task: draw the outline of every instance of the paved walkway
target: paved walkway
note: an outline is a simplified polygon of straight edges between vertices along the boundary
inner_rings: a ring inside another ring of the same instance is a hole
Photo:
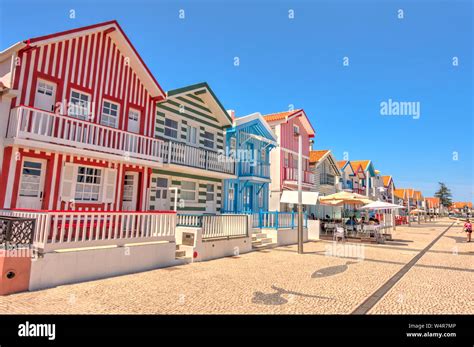
[[[452,227],[430,247],[425,249],[451,225],[452,221],[446,219],[436,223],[399,227],[394,234],[395,241],[382,245],[345,244],[336,247],[330,242],[325,241],[305,243],[305,255],[297,255],[295,246],[283,247],[205,262],[197,263],[107,279],[0,297],[0,313],[154,313],[169,314],[192,313],[286,313],[318,314],[322,313],[351,314],[365,302],[371,301],[365,308],[369,314],[394,313],[474,313],[472,286],[474,279],[474,243],[465,243],[461,225]],[[426,252],[413,264],[409,263],[424,250]],[[373,296],[378,290],[383,293],[373,301]],[[393,277],[405,267],[401,276]]]

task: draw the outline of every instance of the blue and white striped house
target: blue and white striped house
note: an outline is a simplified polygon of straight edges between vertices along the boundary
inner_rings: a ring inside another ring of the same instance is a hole
[[[231,213],[251,213],[261,211],[268,211],[269,201],[270,165],[270,150],[277,146],[277,141],[276,136],[261,114],[257,112],[243,117],[235,118],[233,124],[232,128],[228,128],[226,132],[226,149],[231,157],[234,157],[236,161],[236,179],[225,179],[224,184],[223,211]]]

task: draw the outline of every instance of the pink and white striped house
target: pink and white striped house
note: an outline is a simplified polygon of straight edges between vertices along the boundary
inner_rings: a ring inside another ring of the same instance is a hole
[[[303,175],[302,184],[304,192],[312,190],[314,178],[309,166],[310,144],[310,139],[315,136],[315,131],[303,109],[296,110],[264,115],[264,118],[277,136],[279,147],[272,150],[270,159],[271,167],[271,177],[269,207],[271,211],[288,211],[292,209],[286,203],[280,203],[281,194],[285,190],[296,190],[298,178],[298,138],[297,134],[301,134],[303,146],[302,150],[303,164]]]

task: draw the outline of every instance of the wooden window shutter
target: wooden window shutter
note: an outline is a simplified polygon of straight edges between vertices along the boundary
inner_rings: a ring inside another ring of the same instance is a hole
[[[103,191],[103,199],[102,199],[104,203],[114,203],[115,197],[116,188],[117,170],[108,168],[106,169],[105,170],[104,178]]]
[[[62,183],[61,196],[61,201],[69,202],[74,199],[75,192],[76,170],[76,166],[71,163],[65,163],[63,167]]]

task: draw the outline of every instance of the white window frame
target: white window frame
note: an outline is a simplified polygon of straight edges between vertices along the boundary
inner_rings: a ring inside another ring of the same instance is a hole
[[[213,150],[216,148],[217,134],[214,132],[209,131],[205,130],[203,136],[202,135],[203,142],[202,147],[209,150]],[[206,137],[206,133],[211,134],[213,135],[213,139],[211,140],[207,138]],[[206,146],[205,143],[207,141],[212,141],[212,147]]]
[[[89,120],[89,118],[91,114],[91,94],[74,89],[71,89],[70,96],[69,100],[68,115],[75,118],[83,120]],[[82,96],[87,96],[87,107],[86,107],[82,105],[77,106],[77,105],[73,103],[72,98],[73,100],[73,93],[78,93],[79,95],[79,100],[80,102],[84,102],[81,97]],[[73,112],[76,108],[81,110],[82,111],[86,111],[87,114],[81,114],[71,113],[72,110]]]
[[[207,183],[206,186],[206,204],[209,201],[215,202],[216,200],[216,185],[211,183]],[[209,186],[212,186],[212,192],[209,192],[208,189]],[[212,200],[209,199],[208,195],[211,195],[212,193]]]
[[[298,125],[294,124],[293,125],[293,134],[300,134],[300,127]]]
[[[189,121],[187,125],[186,123],[186,143],[193,146],[199,146],[199,134],[200,130],[199,129],[199,125],[193,123],[189,123]],[[195,129],[195,140],[194,142],[190,141],[190,133],[191,129]]]
[[[180,194],[180,200],[182,200],[186,202],[197,202],[198,200],[198,186],[199,188],[198,182],[194,181],[189,181],[185,180],[187,181],[181,181]],[[193,192],[194,194],[194,199],[192,200],[183,198],[183,192]],[[183,183],[190,183],[194,184],[194,189],[191,189],[183,188]]]
[[[180,135],[180,122],[177,120],[170,118],[165,118],[164,125],[164,131],[163,133],[164,137],[175,140],[178,140]],[[166,130],[169,129],[171,130],[169,131],[176,131],[176,137],[166,135]],[[166,125],[167,120],[168,121],[175,122],[176,124],[176,129],[170,126]]]
[[[102,193],[104,177],[104,171],[102,167],[98,167],[83,165],[77,165],[75,168],[75,175],[74,179],[75,183],[74,190],[74,201],[82,203],[88,203],[86,202],[95,203],[101,203],[103,199],[102,198]],[[86,192],[85,189],[87,187],[98,187],[98,192],[93,194],[97,194],[97,200],[89,199],[88,200],[84,199],[84,194],[90,193],[92,197],[92,188],[90,192]],[[87,177],[99,178],[99,183],[94,183],[86,182]],[[100,175],[96,175],[95,172],[91,175],[92,174],[87,174],[87,169],[98,170]],[[83,182],[79,182],[79,176],[81,176],[84,175],[85,181]],[[79,172],[81,168],[85,168],[85,174],[80,174]],[[78,186],[83,186],[82,191],[78,192]],[[78,198],[78,193],[82,193],[82,198]]]
[[[118,123],[120,111],[120,104],[109,100],[108,99],[104,99],[102,103],[101,115],[100,124],[106,126],[116,128],[118,128]],[[107,107],[108,111],[112,110],[111,106],[116,106],[116,115],[114,116],[110,114],[105,113],[104,110],[106,109],[106,104],[107,102],[110,106]],[[115,119],[115,121],[113,125],[110,121],[110,119]],[[106,120],[108,121],[103,121]]]

